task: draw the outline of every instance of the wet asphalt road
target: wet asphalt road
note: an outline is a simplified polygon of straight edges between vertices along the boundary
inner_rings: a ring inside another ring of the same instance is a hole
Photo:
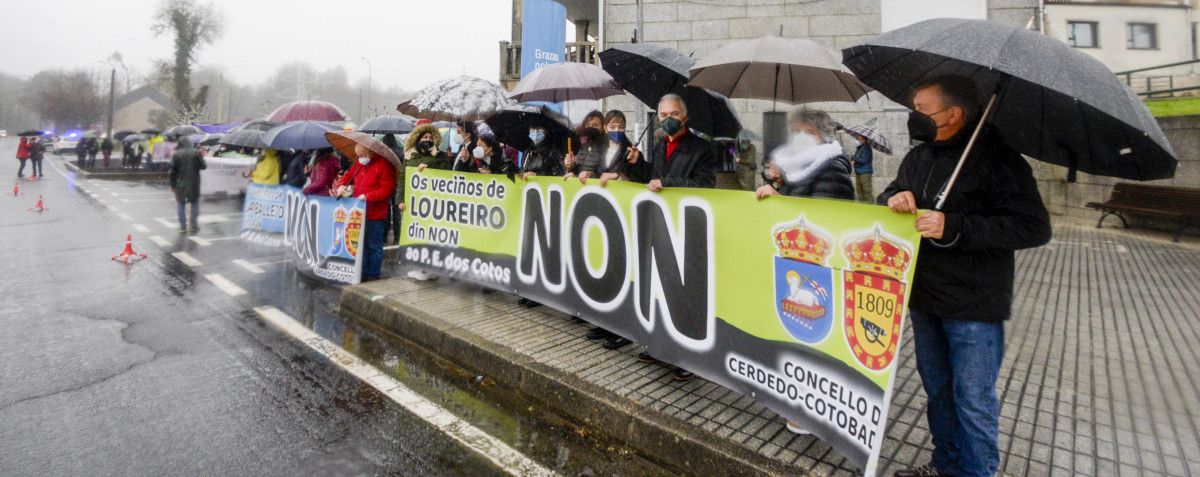
[[[50,155],[45,162],[46,177],[38,182],[20,181],[22,196],[0,195],[0,371],[0,475],[492,475],[505,473],[488,459],[469,450],[311,348],[263,321],[253,309],[270,305],[537,464],[563,475],[669,475],[665,470],[618,445],[602,442],[483,379],[336,314],[340,289],[299,275],[283,253],[249,248],[238,240],[241,200],[234,198],[201,202],[201,233],[191,236],[178,235],[173,198],[164,181],[76,180],[61,157]],[[0,141],[0,192],[10,192],[16,174],[15,137]],[[147,259],[127,266],[109,259],[121,250],[127,233]],[[233,297],[211,279],[215,275],[247,293]],[[49,211],[28,212],[41,194]],[[388,263],[384,274],[395,273],[395,264]]]

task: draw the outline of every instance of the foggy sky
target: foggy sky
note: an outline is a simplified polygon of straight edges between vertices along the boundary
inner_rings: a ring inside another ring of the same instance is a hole
[[[495,82],[498,74],[498,42],[511,37],[511,2],[506,0],[348,0],[326,1],[300,0],[215,0],[216,7],[223,12],[225,32],[214,44],[199,51],[198,65],[222,68],[228,78],[242,84],[260,84],[279,66],[292,61],[305,61],[322,70],[341,64],[354,82],[368,76],[368,65],[359,57],[366,56],[372,64],[376,88],[396,86],[412,91],[437,80],[465,73]],[[31,2],[4,0],[0,5],[0,72],[27,77],[47,68],[107,70],[100,62],[117,51],[144,75],[151,73],[153,59],[170,59],[172,52],[172,37],[168,34],[155,38],[148,28],[159,0],[40,0]]]

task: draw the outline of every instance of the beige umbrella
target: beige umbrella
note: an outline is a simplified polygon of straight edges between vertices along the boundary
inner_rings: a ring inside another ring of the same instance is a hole
[[[377,154],[385,158],[397,168],[401,168],[401,161],[390,148],[377,139],[370,135],[361,132],[351,131],[327,131],[325,136],[329,143],[340,152],[347,157],[352,158],[356,158],[355,149],[355,145],[361,145],[367,148],[372,152]]]
[[[823,101],[854,102],[871,90],[846,69],[821,45],[811,40],[775,37],[760,38],[736,41],[719,48],[701,60],[690,69],[689,85],[706,88],[731,98],[763,99],[794,104]]]

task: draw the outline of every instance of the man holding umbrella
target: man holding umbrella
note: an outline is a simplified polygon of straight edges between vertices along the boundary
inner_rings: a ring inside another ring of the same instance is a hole
[[[658,104],[657,111],[666,140],[657,144],[649,160],[642,156],[636,147],[630,148],[628,153],[630,162],[629,175],[633,180],[647,184],[648,189],[655,193],[666,187],[701,187],[710,188],[715,186],[716,157],[713,149],[708,142],[690,133],[687,126],[688,120],[687,107],[682,97],[674,94],[669,94],[662,97]]]
[[[354,196],[366,201],[366,226],[365,230],[362,281],[368,281],[380,278],[383,258],[383,247],[388,226],[389,210],[389,200],[392,196],[396,187],[396,168],[394,164],[400,162],[387,147],[365,134],[331,131],[325,135],[335,147],[347,152],[348,146],[352,146],[355,161],[351,167],[335,184],[334,196],[339,198]]]
[[[1028,162],[987,128],[974,145],[968,160],[940,211],[934,209],[981,116],[975,83],[962,76],[940,76],[916,84],[908,126],[911,138],[922,142],[903,159],[896,178],[878,198],[896,213],[916,214],[915,226],[925,240],[917,261],[909,307],[918,369],[928,398],[927,419],[935,448],[931,462],[919,468],[897,472],[897,476],[994,475],[999,464],[998,423],[1000,405],[995,388],[1004,353],[1004,321],[1009,318],[1013,294],[1014,250],[1045,245],[1052,235],[1049,221]]]

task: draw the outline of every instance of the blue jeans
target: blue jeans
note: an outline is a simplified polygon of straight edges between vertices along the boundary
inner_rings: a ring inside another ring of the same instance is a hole
[[[363,260],[362,277],[363,281],[380,278],[383,259],[383,248],[389,223],[387,219],[380,220],[367,220],[364,240],[365,242]]]
[[[186,201],[177,201],[177,214],[181,229],[187,229],[188,227],[187,217],[185,217],[185,207],[188,202]],[[192,201],[191,203],[190,215],[191,227],[194,229],[198,229],[199,201]]]
[[[927,419],[935,448],[931,463],[944,473],[960,476],[995,476],[999,463],[998,436],[999,401],[995,389],[1004,353],[1004,326],[1002,322],[982,322],[957,320],[910,309],[910,316],[914,332],[917,367],[928,398]]]

